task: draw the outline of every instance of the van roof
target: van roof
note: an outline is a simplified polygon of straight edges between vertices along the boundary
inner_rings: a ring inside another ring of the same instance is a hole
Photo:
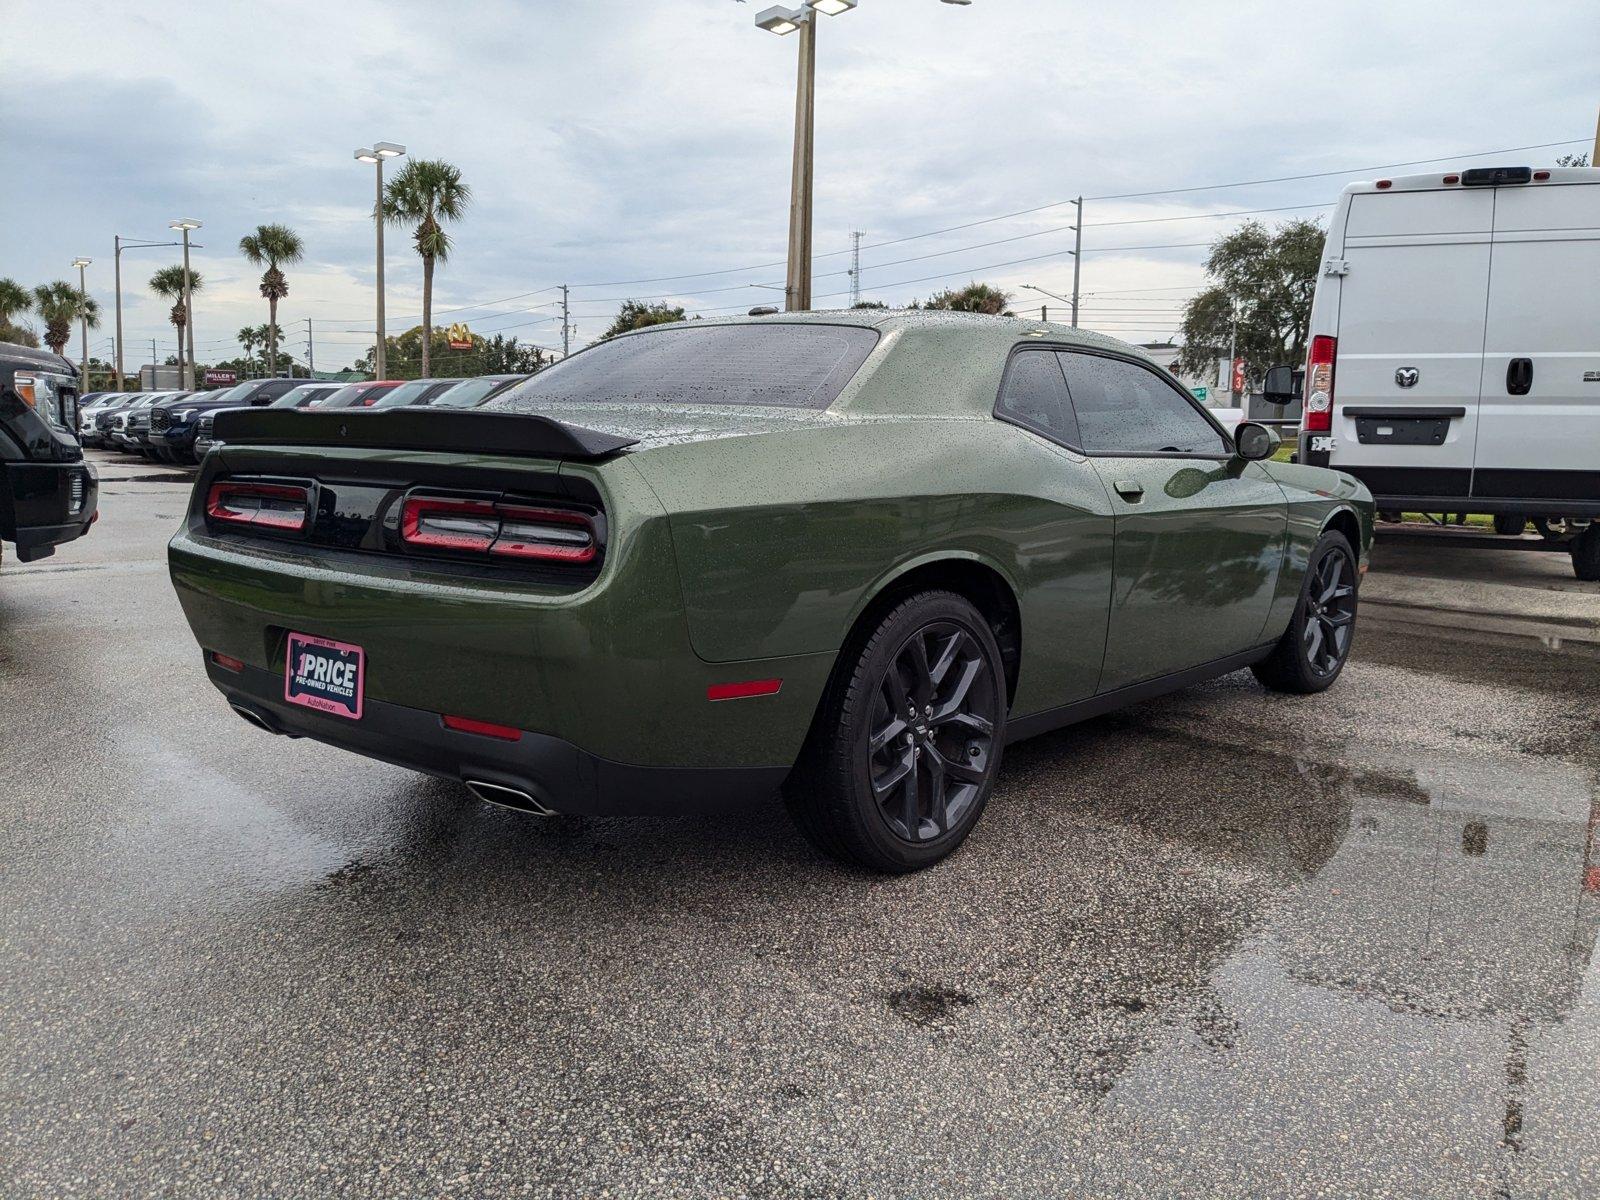
[[[1382,179],[1356,182],[1347,185],[1343,190],[1345,195],[1386,192],[1441,190],[1461,187],[1459,180],[1463,173],[1474,168],[1442,167],[1425,174],[1386,177]],[[1600,184],[1600,167],[1532,167],[1532,172],[1543,177],[1526,184],[1506,184],[1498,186],[1538,186],[1552,184]],[[1514,164],[1522,168],[1528,164]],[[1453,177],[1455,182],[1445,182]]]

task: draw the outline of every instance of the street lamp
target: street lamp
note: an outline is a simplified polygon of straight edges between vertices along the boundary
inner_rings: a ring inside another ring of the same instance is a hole
[[[81,336],[80,395],[89,391],[88,383],[87,307],[85,268],[93,262],[90,258],[80,256],[72,260],[71,265],[79,269],[80,275],[80,314]]]
[[[354,160],[374,164],[376,169],[376,200],[374,214],[376,230],[376,339],[374,364],[376,380],[386,380],[386,352],[384,264],[383,163],[385,159],[405,155],[406,147],[395,143],[378,141],[371,147],[358,148],[354,153]]]
[[[1079,324],[1079,309],[1083,218],[1083,198],[1079,197],[1071,202],[1075,207],[1075,222],[1071,227],[1075,232],[1074,248],[1070,253],[1074,261],[1072,294],[1070,298],[1054,293],[1030,284],[1020,285],[1025,289],[1037,291],[1068,304],[1071,310],[1071,326],[1076,329]]]
[[[859,0],[805,0],[800,8],[777,5],[761,10],[755,16],[756,27],[781,36],[799,31],[797,88],[785,298],[786,310],[803,311],[811,308],[811,264],[814,167],[815,47],[817,14],[835,16],[855,9]],[[945,0],[960,5],[968,0]]]
[[[180,364],[180,386],[185,390],[193,390],[195,386],[194,318],[193,314],[189,251],[190,247],[189,234],[191,230],[201,228],[203,223],[193,218],[181,218],[169,223],[169,228],[181,231],[183,250],[183,280],[182,301],[184,309],[186,346],[184,358],[185,362]]]
[[[175,246],[182,244],[176,241],[163,242],[125,238],[121,235],[114,235],[114,274],[116,322],[116,331],[114,347],[116,374],[113,390],[120,390],[124,385],[124,358],[122,308],[122,295],[120,271],[120,256],[125,250]]]

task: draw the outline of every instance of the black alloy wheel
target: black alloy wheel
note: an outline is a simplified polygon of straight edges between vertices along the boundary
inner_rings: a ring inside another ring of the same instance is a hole
[[[937,621],[915,630],[888,664],[877,687],[870,720],[861,739],[873,794],[882,818],[896,836],[912,843],[934,841],[959,825],[974,806],[989,775],[1000,690],[995,669],[977,639],[954,622]]]
[[[994,627],[967,597],[948,590],[932,589],[907,595],[854,631],[844,646],[795,767],[783,789],[786,806],[803,833],[820,850],[840,860],[880,872],[903,873],[929,867],[959,847],[985,811],[1003,756],[1009,700],[1006,671]]]
[[[1302,600],[1303,618],[1302,642],[1307,663],[1313,673],[1321,677],[1336,674],[1348,654],[1355,616],[1355,571],[1346,554],[1336,550],[1325,554],[1312,572],[1311,584]]]

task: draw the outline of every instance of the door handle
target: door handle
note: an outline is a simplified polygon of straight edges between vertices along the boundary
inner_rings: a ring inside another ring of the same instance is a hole
[[[1511,395],[1525,395],[1529,393],[1533,380],[1533,364],[1530,358],[1512,358],[1508,364],[1506,382],[1507,393]]]
[[[1144,490],[1141,484],[1133,480],[1116,480],[1113,485],[1118,494],[1130,501],[1136,501],[1143,497]]]

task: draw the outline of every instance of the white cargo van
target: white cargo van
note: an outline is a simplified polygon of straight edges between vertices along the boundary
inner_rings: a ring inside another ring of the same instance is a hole
[[[1579,578],[1600,579],[1600,507],[1600,168],[1471,168],[1353,184],[1345,189],[1332,215],[1310,320],[1300,460],[1345,471],[1367,483],[1380,510],[1497,514],[1519,529],[1521,517],[1562,520],[1578,532],[1569,546]],[[1290,399],[1288,372],[1279,368],[1268,378],[1268,400]]]

